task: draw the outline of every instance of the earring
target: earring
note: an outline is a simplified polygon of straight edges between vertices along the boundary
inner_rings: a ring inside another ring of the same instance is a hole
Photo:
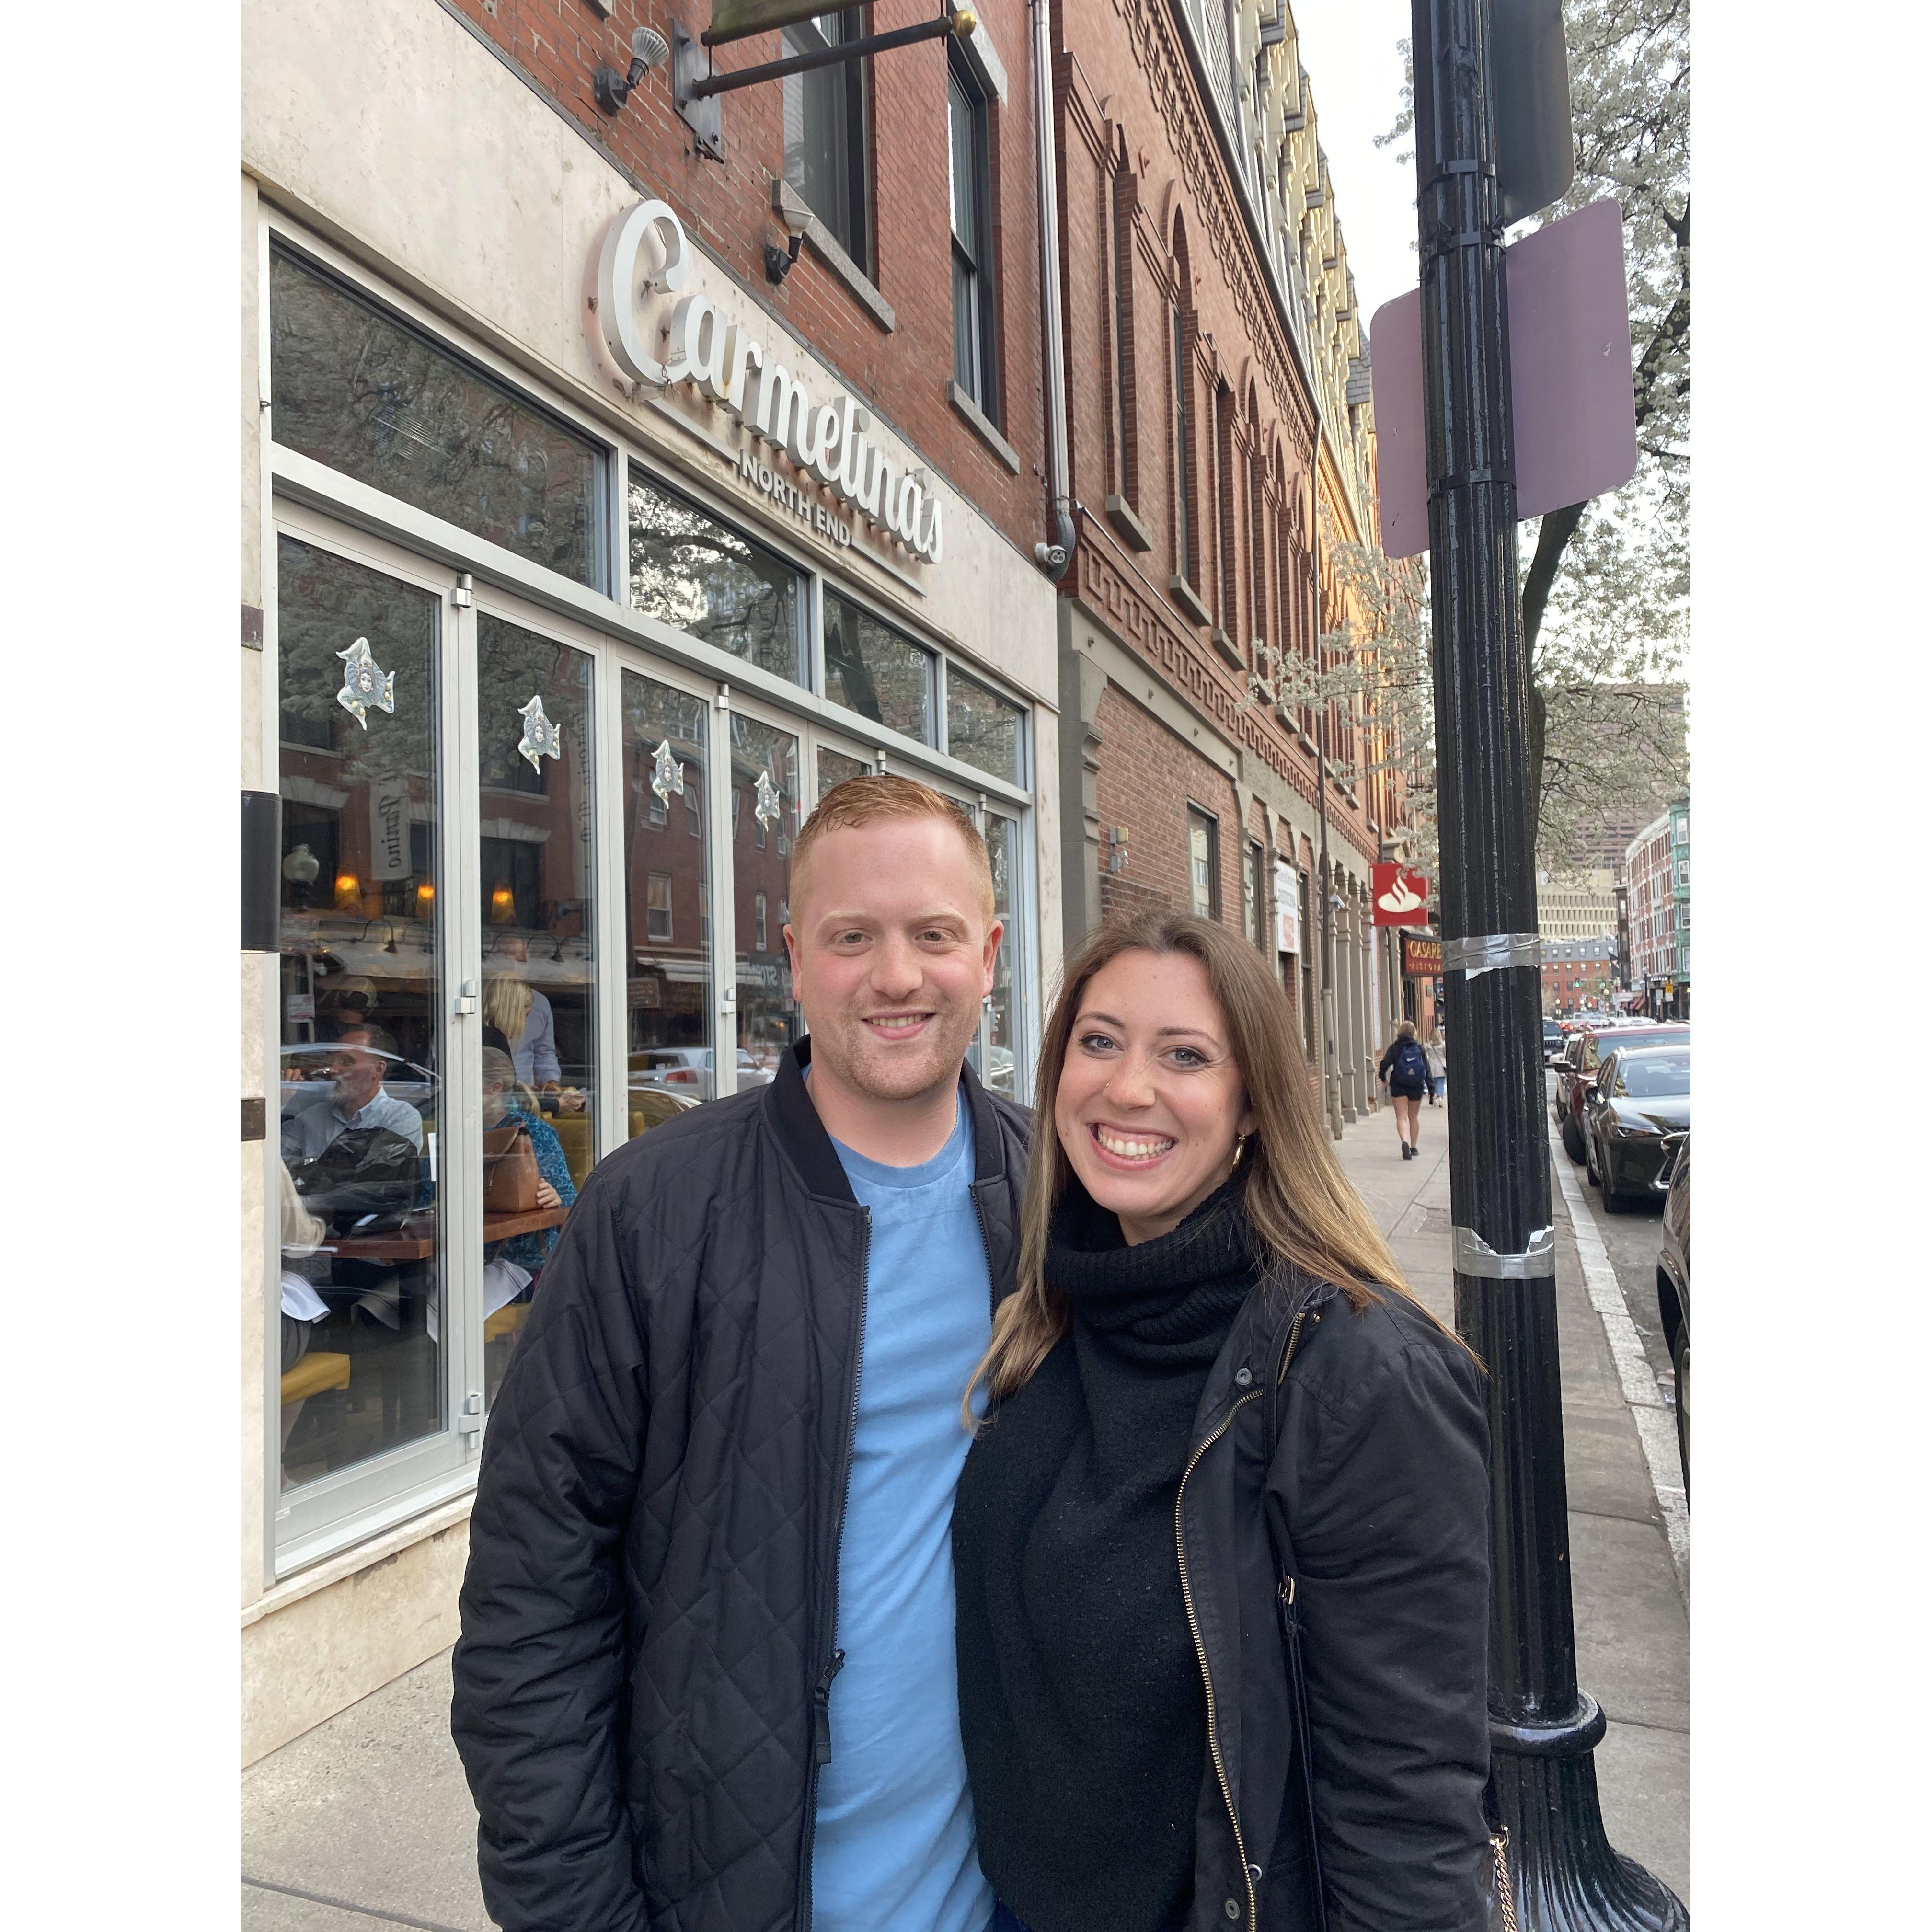
[[[1230,1165],[1229,1173],[1231,1176],[1238,1169],[1248,1136],[1244,1134],[1238,1134]]]

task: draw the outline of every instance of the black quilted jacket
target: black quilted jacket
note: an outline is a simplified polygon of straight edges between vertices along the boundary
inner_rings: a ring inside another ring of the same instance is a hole
[[[824,1719],[836,1645],[838,1557],[862,1320],[868,1225],[805,1088],[802,1042],[772,1083],[694,1111],[616,1151],[591,1174],[552,1255],[486,1432],[461,1606],[452,1726],[479,1812],[479,1866],[487,1908],[507,1932],[805,1932],[818,1767],[836,1747]],[[981,1086],[964,1074],[976,1145],[976,1201],[997,1301],[1014,1283],[1028,1117]]]

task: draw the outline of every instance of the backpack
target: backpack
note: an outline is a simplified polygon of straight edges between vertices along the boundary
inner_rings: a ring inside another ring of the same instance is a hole
[[[1424,1048],[1412,1039],[1402,1042],[1398,1050],[1392,1071],[1393,1081],[1426,1087],[1430,1082],[1428,1063]]]

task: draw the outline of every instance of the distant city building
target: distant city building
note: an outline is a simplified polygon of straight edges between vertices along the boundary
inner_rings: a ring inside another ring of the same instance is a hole
[[[1566,1017],[1594,1010],[1610,1011],[1615,1005],[1616,970],[1614,938],[1599,936],[1584,940],[1544,941],[1541,966],[1544,1012],[1549,1016]]]
[[[1624,855],[1630,945],[1630,986],[1642,994],[1644,1010],[1652,1013],[1688,1018],[1690,1010],[1690,813],[1687,794],[1676,799],[1631,841]]]
[[[1614,935],[1617,922],[1614,872],[1607,866],[1577,873],[1556,876],[1538,874],[1538,931],[1544,940],[1592,939]]]

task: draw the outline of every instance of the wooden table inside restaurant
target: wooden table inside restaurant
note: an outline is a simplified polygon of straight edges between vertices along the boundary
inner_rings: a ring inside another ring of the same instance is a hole
[[[392,1264],[429,1259],[436,1250],[436,1216],[432,1211],[412,1214],[402,1228],[380,1234],[343,1237],[324,1244],[319,1251],[344,1258]],[[567,1218],[568,1210],[562,1207],[519,1213],[484,1214],[483,1233],[486,1246],[521,1234],[560,1227]]]

